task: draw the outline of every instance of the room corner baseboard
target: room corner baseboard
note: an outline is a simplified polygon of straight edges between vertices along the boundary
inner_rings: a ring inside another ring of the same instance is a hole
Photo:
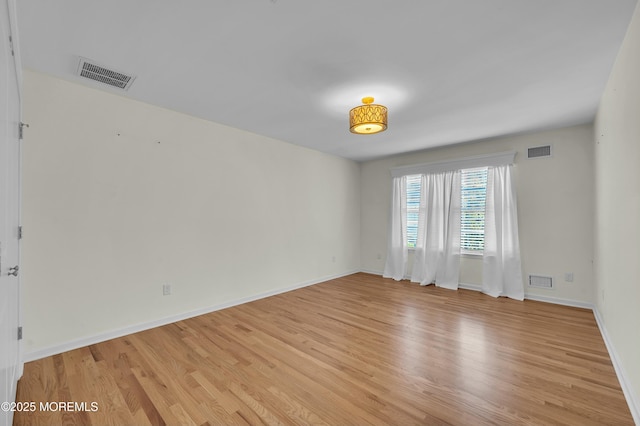
[[[530,300],[562,305],[566,306],[582,308],[592,310],[594,307],[592,303],[567,299],[545,296],[530,294],[525,294],[525,299]]]
[[[383,272],[382,271],[378,271],[370,270],[361,269],[360,272],[366,273],[374,275],[382,276],[383,274]]]
[[[637,395],[635,395],[622,365],[619,360],[617,353],[604,324],[602,317],[598,309],[594,305],[593,310],[596,322],[603,338],[615,371],[633,418],[636,425],[640,425],[640,400]]]
[[[201,315],[276,295],[350,275],[361,271],[354,270],[343,273],[324,277],[316,279],[302,282],[294,285],[233,300],[216,305],[162,318],[155,320],[137,324],[106,332],[73,340],[22,354],[22,362],[29,362],[83,347],[146,330],[158,327]]]

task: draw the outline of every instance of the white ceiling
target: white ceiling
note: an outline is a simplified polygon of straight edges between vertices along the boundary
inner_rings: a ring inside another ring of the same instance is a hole
[[[400,153],[497,136],[571,125],[591,121],[637,1],[633,0],[138,0],[18,0],[17,6],[21,55],[24,67],[230,126],[359,161]],[[366,95],[389,108],[389,130],[375,135],[353,135],[348,130],[348,113]],[[75,76],[79,56],[137,76],[128,93]]]

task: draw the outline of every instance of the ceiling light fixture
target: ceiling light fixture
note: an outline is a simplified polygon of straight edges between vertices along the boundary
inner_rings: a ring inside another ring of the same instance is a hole
[[[372,97],[364,97],[362,100],[363,105],[354,108],[350,110],[350,132],[358,134],[372,134],[381,132],[387,129],[387,108],[381,105],[373,104],[374,98]]]

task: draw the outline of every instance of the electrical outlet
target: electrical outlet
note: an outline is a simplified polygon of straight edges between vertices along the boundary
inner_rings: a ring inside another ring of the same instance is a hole
[[[163,287],[163,296],[171,295],[171,285],[169,284],[164,284]]]
[[[574,276],[573,272],[566,272],[564,275],[566,276],[564,277],[566,282],[573,282],[574,280]]]
[[[332,262],[335,263],[336,261],[336,256],[332,256]]]

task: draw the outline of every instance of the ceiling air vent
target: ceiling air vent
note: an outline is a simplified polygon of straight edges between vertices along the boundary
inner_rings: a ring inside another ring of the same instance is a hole
[[[529,275],[529,286],[534,287],[546,288],[550,289],[553,288],[553,281],[552,277],[548,276],[534,275]]]
[[[547,157],[551,156],[551,145],[546,145],[548,146],[543,146],[528,148],[527,158],[530,159],[532,158]]]
[[[125,90],[128,90],[135,79],[135,76],[128,75],[120,71],[116,71],[103,66],[85,58],[80,58],[77,74],[82,77],[96,81]]]

